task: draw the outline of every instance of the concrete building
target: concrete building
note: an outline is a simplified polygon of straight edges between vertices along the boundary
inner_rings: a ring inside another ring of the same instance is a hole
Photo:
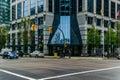
[[[0,0],[0,24],[1,28],[3,26],[9,26],[10,20],[10,0]]]
[[[120,9],[120,1],[118,0],[11,0],[10,11],[11,9],[11,26],[9,34],[9,42],[8,47],[12,48],[13,50],[17,50],[17,49],[26,51],[28,53],[38,49],[43,52],[50,55],[53,55],[54,52],[66,47],[67,46],[72,48],[72,52],[74,56],[78,56],[82,54],[84,55],[88,55],[87,46],[87,33],[90,28],[91,28],[91,24],[94,24],[96,29],[98,29],[100,34],[102,35],[102,38],[101,45],[104,45],[104,34],[108,29],[110,25],[112,27],[110,28],[116,29],[115,26],[115,15]],[[22,29],[21,31],[24,31],[24,26],[27,26],[28,32],[28,36],[30,36],[30,32],[31,26],[32,24],[29,23],[23,26],[20,25],[23,20],[24,19],[31,20],[35,25],[37,28],[37,29],[34,33],[35,35],[33,36],[31,41],[28,41],[28,48],[26,49],[25,50],[23,46],[24,42],[22,39],[22,34],[24,34],[20,32],[19,27],[23,28]],[[49,27],[52,26],[52,34],[49,34]],[[104,13],[102,14],[101,15],[101,10]]]

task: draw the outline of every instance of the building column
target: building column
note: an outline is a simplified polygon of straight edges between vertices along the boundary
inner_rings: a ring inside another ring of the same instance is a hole
[[[43,31],[43,46],[44,44],[43,48],[43,52],[47,55],[48,55],[48,46],[47,46],[49,38],[49,32],[47,28],[44,28]]]
[[[30,15],[31,5],[31,4],[30,0],[28,0],[28,17]]]
[[[48,45],[49,36],[48,25],[46,23],[47,14],[48,10],[48,0],[44,0],[44,6],[43,10],[44,8],[43,12],[44,10],[43,15],[43,20],[44,18],[43,22],[44,26],[43,27],[43,54],[44,52],[47,56],[48,54],[48,48],[47,43]]]

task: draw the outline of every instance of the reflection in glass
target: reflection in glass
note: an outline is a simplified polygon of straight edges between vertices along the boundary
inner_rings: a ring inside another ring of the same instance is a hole
[[[28,16],[28,1],[26,0],[23,2],[23,8],[24,6],[23,11],[24,9],[23,13],[24,11],[24,17],[27,16]]]
[[[31,15],[35,15],[35,0],[30,0],[30,13]]]
[[[21,17],[22,12],[21,9],[22,8],[21,3],[18,3],[17,6],[17,18],[20,19]]]
[[[70,44],[70,16],[61,16],[60,19],[60,24],[57,29],[57,31],[56,31],[54,36],[51,41],[51,44],[63,44],[65,39],[66,41],[67,42],[65,43]]]
[[[44,12],[43,11],[43,6],[44,0],[38,0],[38,13]]]

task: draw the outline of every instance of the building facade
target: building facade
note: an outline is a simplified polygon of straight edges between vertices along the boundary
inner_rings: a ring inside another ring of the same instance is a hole
[[[28,52],[28,53],[38,49],[39,50],[47,54],[52,55],[53,55],[54,52],[64,48],[68,47],[72,48],[72,52],[74,56],[78,56],[82,54],[84,55],[88,55],[87,46],[87,35],[88,31],[91,27],[91,24],[94,24],[96,29],[98,29],[100,34],[102,35],[101,45],[104,45],[104,34],[108,29],[110,25],[112,29],[116,29],[115,25],[116,19],[115,20],[115,15],[120,9],[120,1],[118,0],[11,0],[10,10],[11,16],[10,14],[11,23],[11,27],[9,33],[8,47],[12,48],[14,50],[18,50],[16,49],[22,50]],[[31,40],[30,41],[29,39],[27,44],[28,48],[24,49],[24,42],[22,39],[23,32],[24,30],[24,26],[26,26],[28,30],[28,36],[32,35],[30,34],[31,26],[31,25],[35,23],[36,29],[33,34],[33,36]],[[23,25],[20,24],[22,23],[24,19],[29,20],[33,23],[32,24],[28,22]],[[49,27],[52,26],[52,32],[50,35],[49,31]],[[21,27],[21,32],[20,30]]]
[[[4,25],[9,26],[10,20],[10,0],[0,0],[0,26],[4,26],[2,25],[6,26]]]

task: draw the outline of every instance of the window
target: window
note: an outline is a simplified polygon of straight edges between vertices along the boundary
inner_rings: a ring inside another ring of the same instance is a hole
[[[43,23],[43,17],[39,17],[41,18],[38,18],[38,25],[42,25]]]
[[[17,18],[20,19],[21,17],[22,11],[21,13],[22,8],[21,10],[22,6],[21,8],[21,3],[18,3],[17,6]]]
[[[30,13],[31,15],[35,15],[35,0],[30,0]]]
[[[99,19],[97,19],[96,24],[97,26],[101,26],[101,20]]]
[[[82,10],[82,0],[78,0],[78,11],[81,12]]]
[[[76,1],[78,0],[71,0],[71,2],[69,3],[71,7],[70,8],[71,14],[76,14],[77,10],[77,5],[76,7],[77,3]],[[71,3],[72,3],[72,4],[71,5]]]
[[[104,20],[104,27],[106,27],[106,29],[109,25],[108,26],[108,21],[106,20]]]
[[[93,22],[93,17],[88,17],[87,21],[88,19],[87,23],[89,24],[92,24]]]
[[[59,9],[60,5],[59,6],[60,1],[58,0],[54,0],[54,12],[55,14],[59,14],[60,8]]]
[[[115,29],[113,28],[115,28],[115,23],[113,22],[111,22],[111,28]]]
[[[60,4],[60,14],[63,15],[70,15],[70,9],[71,7],[70,0],[61,0],[59,6]]]
[[[107,16],[108,18],[109,14],[109,0],[104,0],[104,16]]]
[[[43,6],[44,0],[38,0],[38,13],[44,12],[43,11]]]
[[[115,18],[115,2],[111,2],[111,7],[112,5],[111,10],[111,18]]]
[[[88,4],[87,2],[88,7],[87,10],[88,8],[88,12],[92,12],[93,14],[94,8],[94,0],[88,0]]]
[[[15,20],[16,18],[16,6],[14,4],[12,7],[12,20]]]
[[[101,11],[102,3],[101,5],[102,1],[103,0],[96,0],[96,6],[97,4],[96,8],[96,12],[97,14],[101,14],[100,11]]]
[[[26,0],[23,2],[23,7],[24,17],[27,16],[28,16],[28,1]]]
[[[117,7],[117,11],[120,11],[120,4],[118,4]]]
[[[49,4],[48,2],[49,6],[49,12],[52,12],[52,0],[49,0]]]
[[[12,30],[15,30],[15,24],[12,25]]]
[[[12,0],[12,3],[16,1],[14,0]]]

